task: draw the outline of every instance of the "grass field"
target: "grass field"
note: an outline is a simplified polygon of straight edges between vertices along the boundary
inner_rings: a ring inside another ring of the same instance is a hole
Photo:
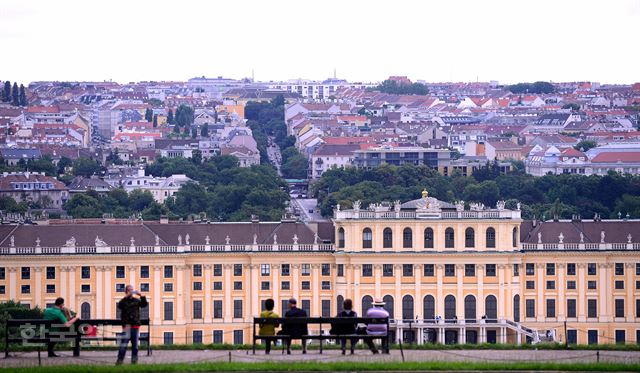
[[[602,363],[576,363],[572,364],[560,363],[531,362],[513,363],[439,362],[381,362],[377,363],[347,362],[320,363],[314,362],[290,362],[276,363],[272,362],[254,363],[227,363],[215,362],[184,364],[149,364],[114,366],[97,366],[67,365],[26,368],[7,368],[1,370],[18,373],[25,372],[79,373],[88,371],[101,373],[108,372],[134,372],[138,373],[147,372],[238,372],[242,371],[257,372],[334,372],[399,371],[424,371],[428,370],[441,371],[451,370],[458,371],[490,371],[494,370],[509,371],[598,371],[603,372],[626,371],[640,371],[640,364]]]

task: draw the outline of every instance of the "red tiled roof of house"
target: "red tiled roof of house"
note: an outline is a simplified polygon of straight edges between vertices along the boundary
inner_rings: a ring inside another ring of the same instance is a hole
[[[60,111],[58,106],[29,106],[27,110],[28,113],[59,113]]]
[[[640,162],[640,151],[636,152],[603,152],[597,155],[593,158],[591,160],[592,163],[615,163],[619,162],[626,163],[633,163]]]

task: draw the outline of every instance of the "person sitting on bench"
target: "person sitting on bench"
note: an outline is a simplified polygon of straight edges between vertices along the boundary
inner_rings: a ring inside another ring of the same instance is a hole
[[[79,318],[75,317],[68,319],[64,312],[64,300],[62,297],[58,297],[55,301],[54,306],[49,308],[45,309],[43,318],[46,320],[51,320],[57,322],[56,324],[52,324],[50,331],[55,332],[59,332],[61,329],[61,327],[67,328],[74,324]],[[55,354],[54,349],[56,342],[49,341],[47,346],[48,352],[48,357],[59,357],[59,355]]]
[[[305,322],[295,323],[290,322],[288,323],[283,323],[281,332],[279,334],[290,336],[285,341],[287,349],[287,354],[291,354],[290,348],[292,339],[301,339],[303,354],[306,354],[306,340],[302,337],[308,334],[307,324]],[[286,318],[296,318],[301,317],[306,318],[307,314],[305,310],[297,308],[297,300],[294,298],[290,298],[288,302],[289,309],[284,316]]]
[[[388,338],[386,338],[388,333],[386,324],[367,324],[367,335],[378,335],[382,336],[382,346],[383,350],[387,350]],[[389,318],[389,313],[384,309],[385,303],[377,298],[372,304],[372,306],[367,312],[366,317],[373,318]],[[377,355],[378,351],[374,343],[371,339],[363,339],[373,353]]]
[[[330,331],[330,335],[352,335],[356,333],[356,324],[346,323],[337,323],[333,325]],[[343,303],[343,310],[339,313],[338,313],[337,317],[341,318],[345,317],[349,318],[353,318],[357,317],[357,313],[352,310],[353,304],[351,299],[345,299]],[[342,352],[343,356],[346,354],[346,350],[347,338],[341,338],[340,340]],[[354,354],[354,348],[357,343],[359,338],[350,338],[351,354]]]
[[[275,303],[273,299],[267,299],[265,302],[265,311],[262,311],[260,315],[261,318],[279,318],[279,315],[273,311]],[[275,328],[278,327],[278,324],[267,323],[259,325],[259,336],[275,336]],[[265,349],[265,353],[269,355],[271,348],[271,342],[270,338],[265,340],[266,345]]]

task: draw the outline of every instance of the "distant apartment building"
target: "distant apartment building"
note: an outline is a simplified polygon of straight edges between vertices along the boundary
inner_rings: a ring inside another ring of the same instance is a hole
[[[547,174],[570,174],[593,175],[605,175],[611,172],[634,175],[640,174],[640,147],[605,146],[591,149],[585,153],[572,148],[568,148],[561,150],[554,146],[544,148],[537,145],[529,154],[525,162],[526,172],[534,176],[543,176]]]
[[[313,179],[317,179],[321,177],[323,173],[332,168],[341,168],[353,165],[354,157],[354,151],[359,150],[360,146],[357,144],[336,145],[330,144],[323,144],[314,151],[310,158],[309,176]]]
[[[341,88],[364,89],[375,86],[374,84],[366,83],[350,83],[342,79],[331,78],[323,81],[299,80],[294,80],[286,82],[279,82],[267,84],[270,89],[284,90],[288,92],[297,93],[305,98],[320,100],[327,99],[335,94],[337,90]]]
[[[354,164],[356,167],[369,169],[384,164],[399,166],[406,164],[417,165],[425,165],[435,169],[441,172],[443,168],[449,165],[450,159],[450,151],[446,149],[436,149],[417,147],[399,147],[384,146],[380,147],[372,148],[354,151]]]
[[[173,196],[185,184],[194,181],[183,174],[177,174],[167,177],[156,177],[145,174],[145,169],[140,169],[137,174],[124,176],[115,176],[104,180],[113,187],[122,187],[125,191],[130,192],[138,189],[150,191],[153,196],[155,201],[159,203],[164,203],[166,199]]]
[[[33,172],[14,172],[10,173],[4,172],[0,178],[0,197],[11,197],[17,202],[30,202],[39,203],[41,207],[50,208],[61,208],[69,197],[69,191],[65,184],[53,177],[47,176],[43,173]]]

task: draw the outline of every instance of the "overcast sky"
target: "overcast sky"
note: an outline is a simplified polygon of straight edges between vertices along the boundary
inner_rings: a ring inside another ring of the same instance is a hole
[[[497,80],[503,83],[540,80],[553,81],[589,80],[604,83],[628,83],[640,81],[640,0],[565,1],[551,0],[364,1],[354,0],[279,1],[256,0],[192,1],[90,0],[0,0],[0,79],[26,83],[38,80],[112,80],[122,82],[149,80],[186,80],[195,76],[250,77],[253,68],[256,80],[323,79],[332,76],[335,67],[338,77],[354,81],[379,81],[391,75],[408,75],[412,80],[441,81],[482,81]]]

